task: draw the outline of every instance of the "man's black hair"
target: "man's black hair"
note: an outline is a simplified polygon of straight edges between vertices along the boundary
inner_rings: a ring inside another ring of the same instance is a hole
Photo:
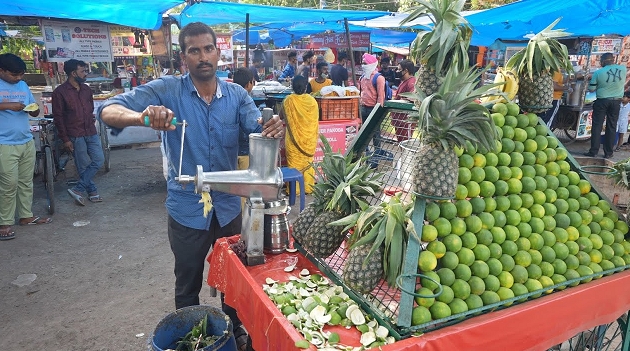
[[[185,55],[186,49],[185,38],[190,37],[197,36],[205,34],[211,34],[213,39],[213,43],[216,47],[216,35],[212,28],[205,24],[200,22],[194,22],[189,24],[182,28],[179,34],[179,43],[181,50]]]
[[[348,55],[344,52],[342,52],[338,54],[337,58],[337,62],[340,63],[342,60],[346,59],[346,60],[348,59]]]
[[[413,76],[415,74],[416,68],[413,62],[407,59],[406,60],[402,60],[399,64],[401,66],[401,70],[406,70],[410,73],[409,74]]]
[[[234,72],[233,77],[233,82],[237,84],[238,84],[244,88],[248,85],[247,84],[252,82],[254,78],[252,71],[249,68],[245,67],[240,67]]]
[[[624,93],[624,97],[630,98],[630,91],[625,91]]]
[[[24,61],[19,57],[11,53],[0,54],[0,69],[10,72],[14,74],[20,74],[26,72],[26,65]]]
[[[308,51],[302,55],[302,57],[303,61],[307,61],[309,60],[314,56],[314,52],[312,51]]]
[[[73,59],[64,62],[64,71],[68,77],[69,76],[70,76],[72,72],[76,71],[79,67],[86,67],[89,65],[85,62],[80,60]]]
[[[324,61],[325,62],[318,62],[316,65],[316,70],[319,70],[323,68],[323,67],[327,67],[328,65],[328,63]]]
[[[383,56],[381,59],[380,63],[382,64],[385,63],[389,63],[387,64],[391,63],[390,57],[388,56]]]
[[[297,57],[297,52],[295,51],[290,51],[288,54],[288,58]]]

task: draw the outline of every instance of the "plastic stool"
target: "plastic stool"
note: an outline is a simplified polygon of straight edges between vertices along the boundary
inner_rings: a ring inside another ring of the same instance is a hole
[[[289,205],[292,206],[295,204],[296,196],[296,181],[299,182],[300,188],[300,212],[302,212],[305,206],[305,187],[303,175],[301,172],[294,168],[286,167],[281,167],[281,171],[283,176],[283,182],[289,182]]]

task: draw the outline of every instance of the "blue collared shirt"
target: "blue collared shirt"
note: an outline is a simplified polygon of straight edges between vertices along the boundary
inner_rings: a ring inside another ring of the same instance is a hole
[[[295,74],[295,68],[291,63],[287,63],[280,76],[278,77],[281,78],[293,78]]]
[[[201,164],[204,172],[235,170],[237,166],[238,143],[240,128],[248,133],[261,132],[263,127],[256,122],[261,113],[242,86],[218,80],[217,92],[209,105],[199,95],[189,75],[181,77],[166,76],[137,87],[130,92],[110,98],[98,109],[97,114],[99,118],[103,108],[112,104],[119,104],[135,111],[142,111],[149,105],[162,105],[172,110],[178,121],[186,120],[187,124],[184,145],[182,168],[182,175],[196,175],[196,166]],[[162,138],[168,163],[167,197],[166,206],[168,213],[179,223],[190,228],[208,230],[213,212],[209,213],[207,218],[203,218],[203,204],[199,203],[202,195],[194,194],[194,184],[183,185],[174,180],[178,173],[181,137],[181,125],[176,130],[162,133]],[[211,191],[213,204],[220,226],[225,226],[239,214],[241,204],[240,197],[216,191]],[[114,134],[121,131],[113,128]]]

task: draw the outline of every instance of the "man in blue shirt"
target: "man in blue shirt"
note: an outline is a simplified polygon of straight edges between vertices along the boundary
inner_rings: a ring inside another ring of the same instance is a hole
[[[50,223],[52,219],[35,216],[31,211],[33,195],[33,176],[36,157],[36,152],[29,122],[29,114],[34,117],[38,116],[39,108],[25,113],[24,108],[35,101],[29,88],[22,78],[26,70],[26,65],[23,60],[14,54],[7,53],[0,55],[0,240],[9,240],[15,238],[15,232],[12,227],[15,222],[15,213],[17,208],[20,225]]]
[[[626,76],[626,67],[624,66],[615,64],[615,59],[612,53],[604,53],[600,58],[601,68],[593,73],[589,86],[589,91],[596,91],[596,99],[593,103],[591,139],[591,148],[583,155],[593,157],[598,154],[600,145],[601,133],[605,119],[606,127],[603,145],[604,155],[605,159],[611,158],[613,154],[613,148],[615,140],[617,123],[619,116],[619,106],[624,93],[624,87]]]
[[[289,80],[293,78],[294,77],[297,66],[297,53],[296,51],[292,51],[288,53],[288,60],[286,65],[278,79],[279,80]]]
[[[128,93],[118,95],[108,100],[97,111],[100,118],[116,132],[127,126],[144,126],[144,117],[148,116],[151,128],[162,131],[163,144],[169,164],[167,186],[168,237],[175,260],[175,300],[176,308],[199,304],[199,294],[203,280],[203,273],[206,257],[211,247],[218,238],[239,234],[241,229],[240,197],[216,191],[210,191],[214,206],[206,218],[203,214],[203,205],[200,194],[195,194],[193,184],[183,185],[175,180],[180,160],[181,127],[170,124],[174,117],[187,122],[182,161],[182,174],[196,174],[196,166],[200,164],[205,172],[236,170],[239,134],[240,128],[248,133],[262,131],[263,136],[279,138],[285,134],[282,121],[276,116],[261,126],[262,118],[253,101],[242,87],[217,79],[216,72],[220,52],[216,45],[216,36],[213,30],[203,23],[195,22],[186,26],[180,31],[179,40],[182,51],[181,56],[190,72],[182,77],[165,76],[140,86]],[[223,303],[222,308],[234,322],[234,333],[239,349],[246,346],[247,336],[235,310]]]

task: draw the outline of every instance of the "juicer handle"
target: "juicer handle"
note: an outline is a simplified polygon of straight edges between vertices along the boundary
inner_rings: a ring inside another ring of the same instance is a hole
[[[144,116],[144,125],[146,126],[150,126],[150,123],[149,116]],[[182,123],[178,123],[177,119],[178,118],[174,117],[171,122],[171,125],[179,125]]]
[[[264,108],[262,111],[263,127],[265,123],[266,123],[271,119],[273,118],[273,109],[269,108]]]

